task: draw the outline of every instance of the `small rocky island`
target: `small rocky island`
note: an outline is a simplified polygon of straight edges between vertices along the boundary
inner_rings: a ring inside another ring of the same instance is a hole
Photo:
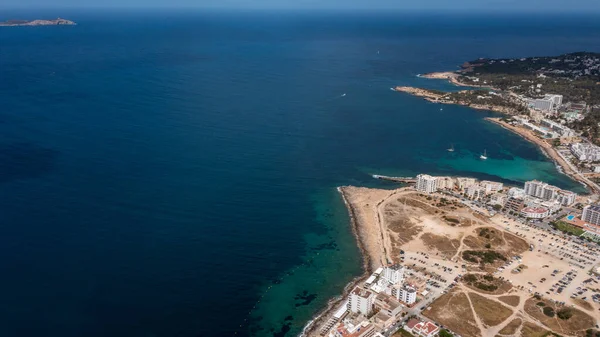
[[[0,27],[3,26],[38,26],[61,25],[76,25],[76,23],[72,21],[60,18],[53,20],[8,20],[0,23]]]

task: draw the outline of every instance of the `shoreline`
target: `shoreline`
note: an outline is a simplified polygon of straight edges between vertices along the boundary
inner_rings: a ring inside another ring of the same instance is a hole
[[[517,114],[514,110],[508,107],[506,107],[495,105],[473,104],[460,101],[458,102],[450,102],[442,99],[447,95],[439,94],[430,90],[413,87],[398,86],[392,89],[397,92],[403,92],[417,97],[421,97],[425,100],[434,103],[452,105],[458,105],[467,107],[472,108],[478,110],[485,110],[497,112],[505,114]]]
[[[457,86],[471,87],[478,88],[489,88],[497,90],[488,86],[472,84],[468,84],[458,81],[458,77],[462,75],[454,71],[445,71],[443,72],[433,72],[424,74],[419,76],[420,77],[430,79],[442,79],[447,80],[451,83]]]
[[[499,119],[501,118],[486,117],[485,119],[506,129],[520,136],[526,140],[537,145],[544,155],[553,161],[559,171],[574,180],[582,184],[590,193],[600,193],[600,186],[587,178],[580,173],[567,161],[549,144],[527,130],[511,125]],[[518,112],[508,107],[489,105],[467,104],[463,102],[448,102],[443,100],[445,93],[420,88],[396,86],[393,90],[399,92],[404,92],[414,96],[421,97],[430,102],[434,103],[460,105],[479,110],[487,110],[502,113],[511,116],[517,114]],[[458,86],[482,87],[484,86],[467,85],[458,81],[457,77],[461,75],[456,72],[433,72],[428,74],[419,75],[419,77],[430,79],[444,79]]]
[[[495,124],[518,135],[524,139],[538,146],[543,153],[555,163],[559,167],[561,172],[569,177],[585,186],[590,191],[594,193],[600,193],[600,188],[588,179],[582,176],[578,172],[574,171],[570,164],[566,162],[564,158],[549,144],[531,133],[527,130],[514,126],[501,120],[500,118],[487,117],[484,119]]]
[[[305,326],[299,336],[303,337],[318,333],[317,329],[322,325],[324,319],[328,318],[344,300],[349,294],[352,289],[361,282],[365,281],[373,271],[372,258],[367,251],[365,247],[364,239],[360,233],[359,222],[357,219],[356,211],[349,201],[344,191],[347,186],[341,186],[336,188],[343,200],[350,218],[351,229],[362,258],[362,274],[351,280],[344,288],[341,295],[335,297],[328,301],[327,306],[312,317],[310,321]]]
[[[374,269],[374,263],[379,258],[387,259],[387,254],[385,242],[381,242],[382,256],[373,256],[373,252],[368,250],[367,233],[361,232],[367,224],[361,222],[355,208],[349,200],[345,190],[352,186],[341,186],[337,188],[345,204],[350,218],[351,228],[362,258],[363,270],[362,274],[351,280],[344,288],[342,294],[335,297],[328,301],[327,306],[316,314],[311,319],[302,330],[301,337],[318,336],[318,330],[344,300],[355,286],[367,279]],[[593,193],[600,193],[600,186],[592,182],[573,168],[551,145],[525,129],[513,126],[496,117],[485,117],[484,119],[518,135],[524,139],[538,146],[544,155],[553,161],[558,171],[580,183],[589,191]],[[485,110],[497,112],[513,116],[517,112],[507,107],[491,105],[468,104],[463,102],[451,102],[440,100],[446,95],[442,92],[438,93],[432,90],[403,86],[395,86],[392,90],[405,93],[422,98],[432,103],[460,105],[479,110]],[[466,84],[458,81],[459,74],[455,72],[434,72],[418,76],[423,78],[434,79],[444,79],[457,86],[472,87],[481,87],[493,89],[488,86]],[[376,205],[376,209],[387,199],[385,198]],[[381,240],[385,240],[382,231],[380,227]],[[377,212],[378,223],[382,223]],[[398,190],[394,190],[390,195],[395,194]]]
[[[386,246],[385,228],[381,227],[382,222],[380,218],[379,209],[380,205],[396,194],[408,190],[404,186],[391,190],[377,189],[375,193],[367,193],[365,199],[365,191],[373,191],[373,189],[351,186],[341,186],[337,188],[343,200],[350,218],[351,228],[361,255],[363,272],[358,276],[352,279],[344,288],[342,293],[328,301],[327,306],[312,317],[310,321],[306,324],[299,336],[306,337],[320,336],[319,330],[338,308],[343,301],[348,298],[349,292],[369,277],[373,272],[377,268],[390,263],[389,251]],[[369,206],[364,208],[360,205]]]

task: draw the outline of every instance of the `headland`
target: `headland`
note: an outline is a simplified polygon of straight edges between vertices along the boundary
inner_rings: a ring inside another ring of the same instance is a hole
[[[586,202],[585,198],[538,181],[527,182],[523,188],[506,187],[501,183],[464,177],[434,177],[422,174],[416,177],[416,185],[389,190],[345,186],[338,189],[348,208],[357,242],[363,255],[365,273],[346,287],[342,296],[330,302],[327,308],[303,332],[303,336],[378,336],[439,335],[443,336],[458,335],[469,337],[507,335],[530,336],[532,330],[541,335],[552,332],[570,336],[583,336],[600,321],[600,304],[588,298],[595,293],[592,279],[600,278],[591,273],[600,261],[598,247],[586,241],[600,233],[600,227],[582,229],[574,220],[553,216],[559,209],[572,210],[575,205]],[[555,197],[549,200],[531,195],[533,187],[555,192]],[[577,237],[569,237],[568,231],[577,231]],[[600,300],[600,293],[593,298]]]
[[[596,169],[595,163],[600,161],[600,132],[595,126],[600,120],[600,114],[594,114],[600,107],[600,53],[573,53],[553,57],[510,59],[481,59],[464,63],[458,71],[429,73],[418,77],[447,80],[456,85],[470,88],[455,92],[399,86],[391,90],[421,97],[432,103],[460,105],[502,113],[506,117],[486,119],[534,143],[569,176],[585,185],[593,194],[582,196],[536,180],[526,182],[523,188],[503,186],[501,182],[481,181],[467,177],[437,177],[421,174],[414,178],[374,177],[406,183],[414,186],[388,190],[344,186],[338,189],[348,209],[357,243],[363,255],[363,274],[346,287],[342,296],[335,299],[304,329],[303,336],[449,336],[458,335],[467,337],[509,335],[531,336],[557,334],[572,336],[600,335],[594,328],[600,324],[600,286],[600,264],[600,206],[592,205],[599,196],[600,166]]]

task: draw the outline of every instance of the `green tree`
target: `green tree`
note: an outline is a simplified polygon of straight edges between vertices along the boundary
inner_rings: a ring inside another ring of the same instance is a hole
[[[547,306],[543,308],[543,312],[546,316],[550,317],[554,317],[555,313],[553,309],[551,307]]]
[[[561,319],[563,320],[567,320],[573,316],[573,313],[571,309],[567,308],[563,308],[557,312],[557,316]]]
[[[437,334],[441,337],[453,337],[454,335],[445,329],[443,329]]]

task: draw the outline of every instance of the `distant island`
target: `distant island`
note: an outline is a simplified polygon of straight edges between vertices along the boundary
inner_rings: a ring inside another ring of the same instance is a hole
[[[0,26],[39,26],[62,25],[76,25],[76,23],[72,21],[60,18],[53,20],[9,20],[2,22],[0,22]]]

